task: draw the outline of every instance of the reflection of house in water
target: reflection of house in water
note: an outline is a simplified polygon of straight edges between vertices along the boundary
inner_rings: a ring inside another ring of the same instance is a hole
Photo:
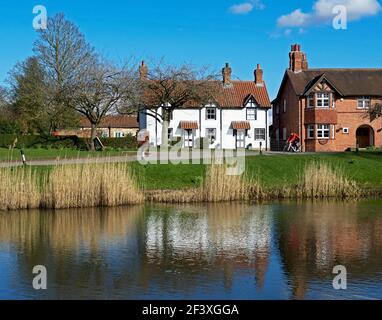
[[[271,217],[264,207],[249,206],[245,204],[226,204],[211,204],[204,206],[169,207],[168,214],[159,215],[155,214],[149,216],[147,220],[146,242],[147,268],[155,268],[160,260],[161,268],[165,267],[177,272],[182,272],[183,277],[188,274],[194,274],[210,272],[218,278],[222,275],[218,274],[223,271],[225,288],[230,288],[233,280],[233,272],[242,269],[254,269],[257,286],[262,287],[271,249]]]
[[[349,277],[353,277],[353,281],[366,277],[370,277],[370,273],[381,272],[382,262],[374,263],[381,257],[382,251],[382,217],[375,216],[371,219],[367,218],[374,213],[379,212],[380,208],[376,207],[375,212],[369,207],[362,208],[362,204],[343,202],[321,202],[315,203],[307,202],[303,204],[292,204],[282,207],[282,213],[276,215],[275,223],[279,237],[278,241],[281,255],[286,274],[290,282],[294,298],[300,299],[305,298],[309,285],[315,281],[326,279],[323,283],[327,283],[329,291],[333,277],[332,270],[335,265],[343,265],[348,267]]]

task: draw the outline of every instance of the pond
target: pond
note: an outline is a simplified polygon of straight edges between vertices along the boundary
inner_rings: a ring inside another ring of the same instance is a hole
[[[188,205],[147,205],[130,207],[52,211],[0,212],[0,299],[357,299],[382,299],[382,200],[340,201],[307,201],[277,202],[260,204],[238,203]],[[33,277],[32,270],[35,265],[44,265],[47,270],[47,290],[35,290],[32,285]],[[347,290],[333,290],[333,268],[338,264],[347,268]]]

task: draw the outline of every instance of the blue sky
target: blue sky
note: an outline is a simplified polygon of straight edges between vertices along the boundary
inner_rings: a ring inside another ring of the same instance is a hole
[[[2,43],[0,54],[0,83],[4,81],[8,72],[14,64],[32,54],[32,46],[37,34],[32,27],[32,10],[35,5],[45,5],[50,16],[63,11],[69,20],[77,24],[88,40],[100,52],[110,59],[121,61],[132,56],[138,60],[164,58],[170,63],[190,62],[199,66],[210,66],[218,71],[226,61],[232,65],[234,78],[243,79],[253,79],[253,68],[261,62],[271,98],[275,96],[285,69],[288,65],[288,52],[292,43],[300,43],[308,56],[310,67],[382,67],[381,55],[382,45],[380,38],[382,27],[380,0],[231,0],[195,0],[191,1],[173,0],[110,0],[106,1],[88,0],[37,0],[7,1],[3,0],[0,13],[0,31]],[[335,30],[331,23],[334,16],[331,11],[332,7],[342,3],[348,10],[348,23],[347,30]]]

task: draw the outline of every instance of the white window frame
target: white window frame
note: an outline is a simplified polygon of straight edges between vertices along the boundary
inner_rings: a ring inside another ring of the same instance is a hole
[[[342,133],[345,134],[349,134],[350,132],[349,128],[348,127],[344,127],[343,129],[342,127]]]
[[[266,139],[266,129],[264,128],[255,128],[254,135],[254,140],[257,141],[265,141]],[[261,133],[258,132],[260,131]]]
[[[370,108],[371,104],[371,97],[367,96],[362,96],[357,99],[357,109],[360,109],[365,110]],[[361,102],[361,107],[360,105]]]
[[[307,139],[315,139],[315,125],[313,124],[309,124],[311,125],[307,125]]]
[[[314,108],[315,104],[315,94],[314,93],[310,94],[307,98],[307,108]]]
[[[317,139],[330,139],[330,125],[328,124],[317,124],[317,132],[316,130]]]
[[[252,120],[256,121],[257,119],[257,111],[255,107],[247,107],[246,110],[246,119],[250,121],[251,120]],[[248,112],[251,111],[251,113]]]
[[[319,108],[330,108],[330,93],[316,93],[316,107]],[[327,102],[327,105],[325,105],[325,102]]]
[[[216,120],[217,116],[216,107],[207,107],[206,110],[206,120]]]
[[[213,144],[216,140],[216,132],[217,132],[216,128],[206,128],[205,131],[206,129],[205,133],[205,137],[208,139],[209,143],[209,144]],[[212,141],[212,136],[213,138],[214,141]],[[213,132],[212,134],[210,133]]]

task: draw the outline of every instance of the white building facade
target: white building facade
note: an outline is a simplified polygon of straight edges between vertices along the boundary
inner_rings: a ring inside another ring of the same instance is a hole
[[[172,111],[168,134],[170,144],[181,143],[183,148],[199,148],[201,144],[212,149],[260,149],[265,150],[270,148],[268,115],[271,105],[265,84],[262,78],[262,71],[259,65],[254,73],[255,77],[254,81],[231,81],[231,69],[227,63],[223,71],[222,89],[218,96],[213,98],[217,102],[199,107],[183,107]],[[160,118],[154,117],[155,113],[161,115],[163,110],[159,108],[146,109],[146,114],[140,113],[140,129],[146,129],[149,139],[150,146],[160,146],[162,142],[162,124]]]

